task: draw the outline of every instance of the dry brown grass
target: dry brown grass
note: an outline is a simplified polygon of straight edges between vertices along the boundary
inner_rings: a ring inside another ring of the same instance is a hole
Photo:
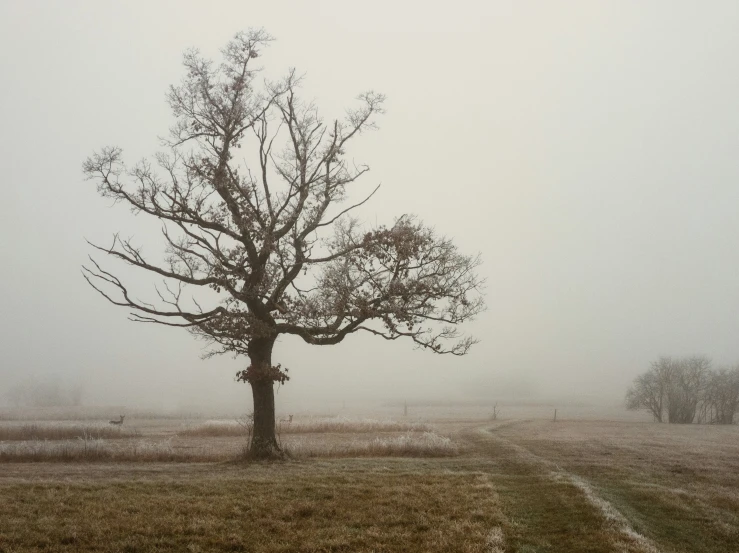
[[[279,420],[277,424],[279,434],[332,433],[369,433],[392,432],[430,432],[435,429],[432,425],[422,422],[368,419],[357,419],[334,417],[322,417],[320,418],[297,418],[291,421],[287,420]],[[248,435],[248,424],[246,420],[210,420],[178,431],[180,435],[187,436],[215,437],[238,436]]]
[[[143,409],[130,409],[123,406],[80,406],[76,407],[68,406],[66,407],[52,407],[4,409],[0,410],[0,421],[95,421],[105,423],[111,419],[117,419],[120,414],[125,414],[128,420],[133,419],[152,419],[173,421],[197,418],[204,419],[204,413],[186,410],[170,411]]]
[[[246,466],[209,465],[201,470],[187,465],[170,465],[174,470],[121,480],[112,476],[65,476],[63,481],[26,481],[17,478],[8,484],[0,480],[0,521],[0,551],[26,552],[42,550],[66,552],[137,552],[141,551],[214,552],[224,551],[295,552],[381,551],[404,552],[460,552],[487,551],[493,529],[496,545],[503,542],[499,530],[504,523],[499,506],[484,474],[452,471],[428,462],[403,461],[378,463],[355,461]]]
[[[135,436],[135,433],[124,429],[119,426],[83,424],[76,423],[72,424],[57,423],[31,424],[0,424],[0,442],[9,441],[48,440],[93,439],[106,439],[127,438]]]
[[[351,438],[338,441],[325,441],[308,438],[294,438],[285,442],[285,449],[290,456],[303,458],[320,457],[446,457],[459,455],[460,447],[449,438],[432,432],[424,432],[419,434],[408,434],[397,436],[391,436],[377,437],[366,440]]]
[[[4,463],[0,476],[0,551],[78,551],[472,551],[538,553],[580,552],[677,553],[730,553],[739,548],[739,428],[674,426],[623,421],[571,420],[496,421],[430,418],[439,432],[453,436],[451,442],[437,433],[350,430],[359,426],[343,425],[343,431],[281,432],[282,445],[294,454],[293,460],[274,464],[216,463],[202,461],[236,459],[245,442],[244,436],[183,435],[178,430],[184,422],[151,421],[137,425],[148,439],[98,440],[101,449],[79,454],[83,440],[36,442],[30,459],[71,462]],[[18,448],[4,460],[21,461],[30,441],[1,444],[1,448]],[[75,447],[74,451],[57,456],[43,449]],[[417,454],[430,457],[449,454],[453,457],[410,458]],[[162,463],[132,462],[149,459]],[[111,539],[105,543],[105,527]]]
[[[117,462],[203,462],[229,459],[233,457],[207,447],[191,448],[186,450],[174,448],[170,440],[143,440],[135,439],[123,441],[109,441],[102,439],[89,438],[70,441],[35,441],[13,442],[0,444],[0,462],[85,462],[94,461]]]
[[[249,426],[246,421],[234,420],[210,420],[200,423],[178,430],[177,434],[184,437],[247,437],[249,434]]]
[[[356,419],[337,417],[333,418],[318,418],[296,419],[291,422],[280,421],[280,430],[285,433],[367,433],[390,432],[432,432],[435,428],[426,422],[368,419]]]
[[[92,438],[52,441],[42,440],[20,441],[0,443],[0,462],[81,462],[96,461],[113,462],[117,461],[136,462],[203,462],[236,460],[242,456],[247,444],[246,439],[229,439],[197,436],[182,439],[178,437],[118,440],[109,440]],[[434,433],[427,432],[376,436],[368,434],[322,434],[290,435],[282,444],[288,456],[297,458],[330,457],[445,457],[459,455],[459,446],[448,438]]]
[[[723,553],[739,549],[739,428],[647,423],[572,421],[553,423],[549,421],[523,421],[499,424],[491,436],[498,450],[509,450],[508,463],[519,463],[518,473],[528,470],[574,487],[601,513],[605,526],[614,529],[611,541],[625,550],[644,551],[656,550],[691,553]],[[516,490],[518,497],[526,496],[525,485]],[[535,511],[537,507],[528,505],[527,510]]]

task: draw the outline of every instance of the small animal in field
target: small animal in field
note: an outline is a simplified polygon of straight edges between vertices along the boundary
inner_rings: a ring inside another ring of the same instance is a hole
[[[120,420],[113,420],[109,421],[110,424],[120,426],[122,425],[124,421],[125,415],[118,415],[120,416]]]

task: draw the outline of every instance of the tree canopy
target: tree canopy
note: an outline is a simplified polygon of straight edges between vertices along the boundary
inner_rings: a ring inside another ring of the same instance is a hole
[[[128,308],[134,321],[185,327],[211,344],[210,354],[229,353],[251,357],[251,372],[244,379],[284,380],[285,374],[271,365],[271,355],[255,351],[270,349],[278,335],[295,335],[311,345],[337,344],[353,333],[366,332],[391,340],[406,338],[435,353],[464,355],[477,340],[460,332],[457,326],[483,311],[482,282],[476,272],[481,258],[461,253],[454,244],[411,215],[400,215],[391,225],[368,227],[353,216],[352,211],[367,202],[380,188],[358,197],[352,190],[369,168],[352,162],[346,150],[360,134],[376,127],[377,117],[383,113],[384,95],[365,91],[342,119],[324,120],[315,105],[299,98],[301,79],[294,70],[278,81],[259,80],[260,68],[255,65],[271,38],[263,29],[238,33],[222,51],[223,60],[217,65],[193,49],[184,54],[185,76],[179,85],[170,87],[167,99],[175,119],[163,152],[130,166],[125,165],[120,147],[106,147],[86,159],[84,174],[96,182],[101,196],[127,204],[134,212],[160,219],[167,250],[162,263],[152,262],[138,245],[116,235],[109,246],[91,244],[95,250],[164,279],[148,302],[136,299],[123,282],[94,258],[82,270],[89,284],[112,303]]]

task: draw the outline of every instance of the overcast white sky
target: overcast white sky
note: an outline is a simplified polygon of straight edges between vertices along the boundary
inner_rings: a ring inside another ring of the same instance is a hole
[[[174,408],[194,404],[236,405],[250,401],[247,388],[232,379],[245,360],[199,360],[202,346],[183,331],[135,324],[87,287],[78,270],[89,252],[84,237],[103,242],[119,230],[145,244],[159,228],[98,196],[93,183],[82,180],[81,163],[92,151],[110,143],[121,146],[130,161],[155,153],[172,120],[164,99],[167,86],[182,78],[181,53],[194,45],[213,58],[237,30],[263,26],[278,39],[261,58],[269,73],[277,76],[293,65],[306,74],[305,89],[328,117],[341,116],[357,94],[370,88],[388,95],[380,130],[362,137],[351,150],[355,159],[372,166],[363,187],[383,186],[364,214],[371,221],[390,222],[398,214],[413,212],[471,253],[481,252],[489,309],[469,328],[483,341],[464,359],[413,351],[412,344],[353,336],[339,346],[316,348],[288,338],[278,343],[273,359],[290,368],[292,379],[278,395],[278,408],[309,400],[448,398],[499,401],[528,392],[534,397],[577,396],[619,401],[629,381],[659,355],[706,353],[718,364],[739,363],[739,55],[739,3],[732,1],[490,1],[134,2],[0,0],[0,171],[4,195],[0,207],[0,244],[3,266],[0,294],[0,388],[33,376],[85,384],[89,401]]]

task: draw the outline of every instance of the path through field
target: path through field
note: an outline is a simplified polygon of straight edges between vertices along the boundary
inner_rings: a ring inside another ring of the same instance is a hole
[[[189,462],[102,461],[0,462],[0,553],[43,551],[86,552],[239,551],[260,553],[384,551],[388,552],[581,553],[739,553],[739,428],[588,420],[524,420],[490,421],[438,419],[434,426],[460,446],[458,457],[356,457],[296,459],[287,462],[246,464],[232,460]],[[318,442],[358,439],[349,435],[314,434],[312,438]],[[242,439],[196,437],[203,442]]]
[[[510,522],[508,540],[516,551],[583,551],[602,552],[620,551],[632,553],[656,553],[657,549],[647,539],[635,532],[621,514],[599,496],[580,478],[566,471],[551,461],[539,456],[499,434],[499,427],[485,427],[469,428],[465,433],[465,440],[473,446],[476,456],[487,457],[497,462],[500,472],[494,473],[492,480],[504,503],[515,516]]]
[[[508,522],[504,529],[510,551],[532,552],[565,551],[656,553],[739,552],[739,446],[736,429],[707,429],[701,443],[695,429],[639,424],[574,421],[555,423],[548,421],[510,421],[467,427],[460,436],[469,445],[471,457],[492,461],[491,482],[498,494]]]

